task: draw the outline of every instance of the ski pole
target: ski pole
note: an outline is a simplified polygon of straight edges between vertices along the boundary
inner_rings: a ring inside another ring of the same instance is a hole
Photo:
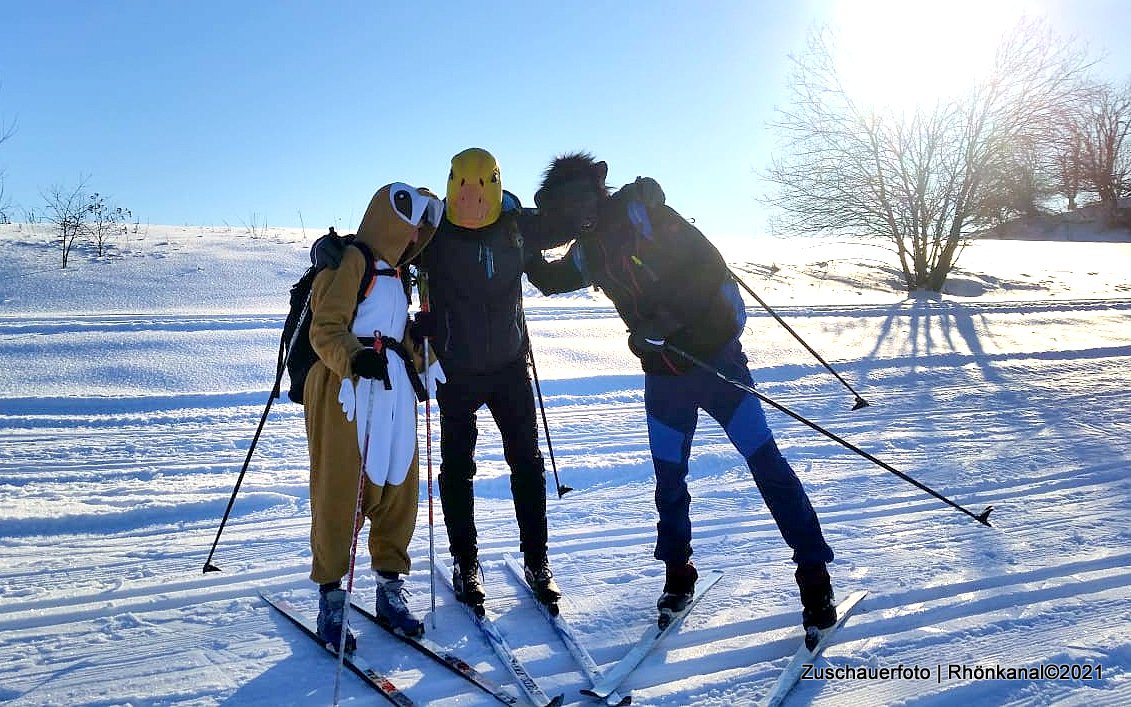
[[[425,402],[426,424],[426,452],[429,543],[430,590],[431,610],[430,618],[433,630],[435,628],[436,597],[435,578],[435,559],[433,477],[431,423],[431,395],[435,385],[431,377],[429,359],[430,348],[429,337],[423,337],[424,366],[427,392]],[[418,268],[418,286],[421,302],[421,310],[426,313],[430,311],[427,271]]]
[[[211,562],[230,514],[266,421],[274,399],[280,396],[281,381],[303,323],[310,314],[310,299],[309,294],[284,356],[283,342],[281,339],[276,377],[265,407],[260,419],[222,518],[216,535],[202,569],[202,573],[217,572],[222,570]]]
[[[348,632],[348,618],[352,602],[357,547],[360,531],[365,481],[366,477],[372,415],[376,381],[369,380],[368,402],[363,444],[361,450],[362,455],[359,473],[350,555],[349,568],[345,603],[343,609],[342,628],[339,640],[337,666],[335,680],[333,705],[339,705],[341,674],[343,670],[346,639]],[[380,332],[374,332],[375,341],[381,342]]]
[[[529,333],[527,330],[528,346],[528,353],[543,424],[545,433],[547,446],[559,499],[573,489],[560,483],[554,454],[542,395],[534,357],[532,345],[529,341]]]
[[[994,507],[988,505],[980,515],[974,513],[906,474],[898,470],[845,440],[759,392],[752,387],[729,377],[714,367],[673,345],[665,343],[664,347],[683,357],[703,370],[712,373],[720,379],[754,396],[778,410],[838,443],[887,471],[893,474],[987,526],[991,526],[987,518]]]
[[[858,410],[870,404],[864,399],[806,342],[765,302],[742,280],[733,271],[727,269],[733,279],[749,294],[783,327],[800,343],[834,376],[855,396],[855,403],[852,410]]]

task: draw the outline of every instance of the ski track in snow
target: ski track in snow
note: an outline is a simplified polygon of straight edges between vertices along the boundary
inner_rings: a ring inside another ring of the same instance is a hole
[[[852,398],[753,307],[746,340],[759,390],[976,512],[992,503],[994,529],[986,528],[775,411],[767,411],[781,446],[805,482],[839,559],[830,568],[841,594],[862,587],[871,593],[818,664],[863,667],[1088,663],[1104,666],[1099,681],[803,681],[791,696],[791,704],[1131,704],[1131,480],[1128,476],[1131,347],[1131,299],[960,304],[942,303],[782,308],[873,405],[851,413]],[[333,687],[333,662],[256,597],[257,589],[286,593],[312,613],[316,602],[308,571],[305,439],[299,406],[277,400],[214,558],[223,573],[200,572],[264,403],[264,371],[272,371],[280,319],[277,315],[6,316],[0,320],[3,397],[0,401],[0,700],[12,705],[281,704],[328,704]],[[565,595],[562,609],[598,663],[608,668],[628,650],[653,616],[664,570],[651,556],[655,519],[639,372],[615,362],[584,376],[587,342],[564,333],[581,326],[614,352],[623,329],[609,307],[529,308],[560,480],[576,489],[559,501],[549,486],[552,562]],[[765,694],[801,638],[790,556],[737,455],[713,421],[703,417],[697,434],[691,473],[696,561],[726,574],[694,613],[626,681],[638,704],[691,705],[751,704]],[[481,414],[476,509],[492,616],[546,692],[583,705],[584,676],[503,565],[503,554],[519,550],[499,437],[487,414]],[[357,620],[361,654],[420,702],[441,705],[493,704],[488,697]],[[452,598],[438,585],[436,623],[429,635],[502,684],[510,678]],[[426,614],[429,602],[426,492],[413,545],[412,606]],[[99,386],[98,367],[119,365],[123,353],[137,364],[134,385]],[[1033,350],[1010,329],[1041,330],[1064,344]],[[380,700],[347,673],[342,695],[353,704]],[[373,585],[361,543],[357,591],[369,602]],[[185,388],[185,366],[217,369],[199,388]],[[446,559],[446,542],[436,497],[436,552]]]

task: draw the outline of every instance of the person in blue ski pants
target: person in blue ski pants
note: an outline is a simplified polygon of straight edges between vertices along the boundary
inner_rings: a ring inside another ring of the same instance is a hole
[[[799,478],[779,450],[757,397],[720,378],[718,373],[749,386],[754,386],[739,339],[746,321],[745,305],[722,256],[698,229],[665,204],[662,190],[654,180],[640,178],[613,194],[606,187],[607,165],[584,152],[557,157],[547,170],[535,199],[539,216],[538,227],[552,234],[576,234],[565,256],[549,264],[543,260],[526,271],[531,282],[547,295],[593,285],[610,298],[630,332],[629,347],[640,359],[645,375],[645,407],[656,480],[655,500],[659,518],[655,557],[666,564],[665,585],[657,606],[662,615],[683,610],[693,596],[698,573],[691,559],[690,495],[687,483],[691,445],[700,408],[716,419],[749,466],[756,485],[793,554],[806,627],[826,628],[836,622],[836,613],[827,565],[834,557]],[[686,352],[714,370],[705,370],[675,351]]]

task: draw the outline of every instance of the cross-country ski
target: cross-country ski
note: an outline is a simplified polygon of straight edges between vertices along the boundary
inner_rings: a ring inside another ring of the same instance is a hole
[[[837,621],[833,626],[819,632],[816,642],[811,645],[808,635],[802,639],[802,643],[781,674],[772,689],[760,703],[760,707],[773,707],[781,703],[800,679],[806,664],[816,659],[832,641],[835,635],[866,595],[867,591],[855,591],[837,605]]]

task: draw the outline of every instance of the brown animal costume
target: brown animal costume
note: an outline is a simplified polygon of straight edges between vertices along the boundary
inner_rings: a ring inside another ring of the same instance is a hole
[[[374,279],[364,300],[358,304],[358,292],[368,264],[360,249],[347,247],[339,267],[319,272],[312,285],[310,341],[320,360],[311,367],[304,388],[304,408],[310,460],[312,580],[322,585],[340,580],[348,572],[359,480],[362,464],[360,450],[370,401],[375,401],[361,511],[370,522],[368,544],[375,572],[406,573],[411,566],[407,548],[415,528],[418,487],[418,465],[416,451],[416,403],[402,358],[390,350],[387,354],[390,391],[381,380],[358,379],[355,405],[353,384],[355,356],[365,347],[359,337],[387,337],[402,342],[408,351],[415,350],[406,332],[408,302],[400,278],[381,275]],[[400,266],[416,255],[433,236],[442,204],[429,191],[395,183],[381,188],[371,199],[355,238],[370,248],[379,270]]]

